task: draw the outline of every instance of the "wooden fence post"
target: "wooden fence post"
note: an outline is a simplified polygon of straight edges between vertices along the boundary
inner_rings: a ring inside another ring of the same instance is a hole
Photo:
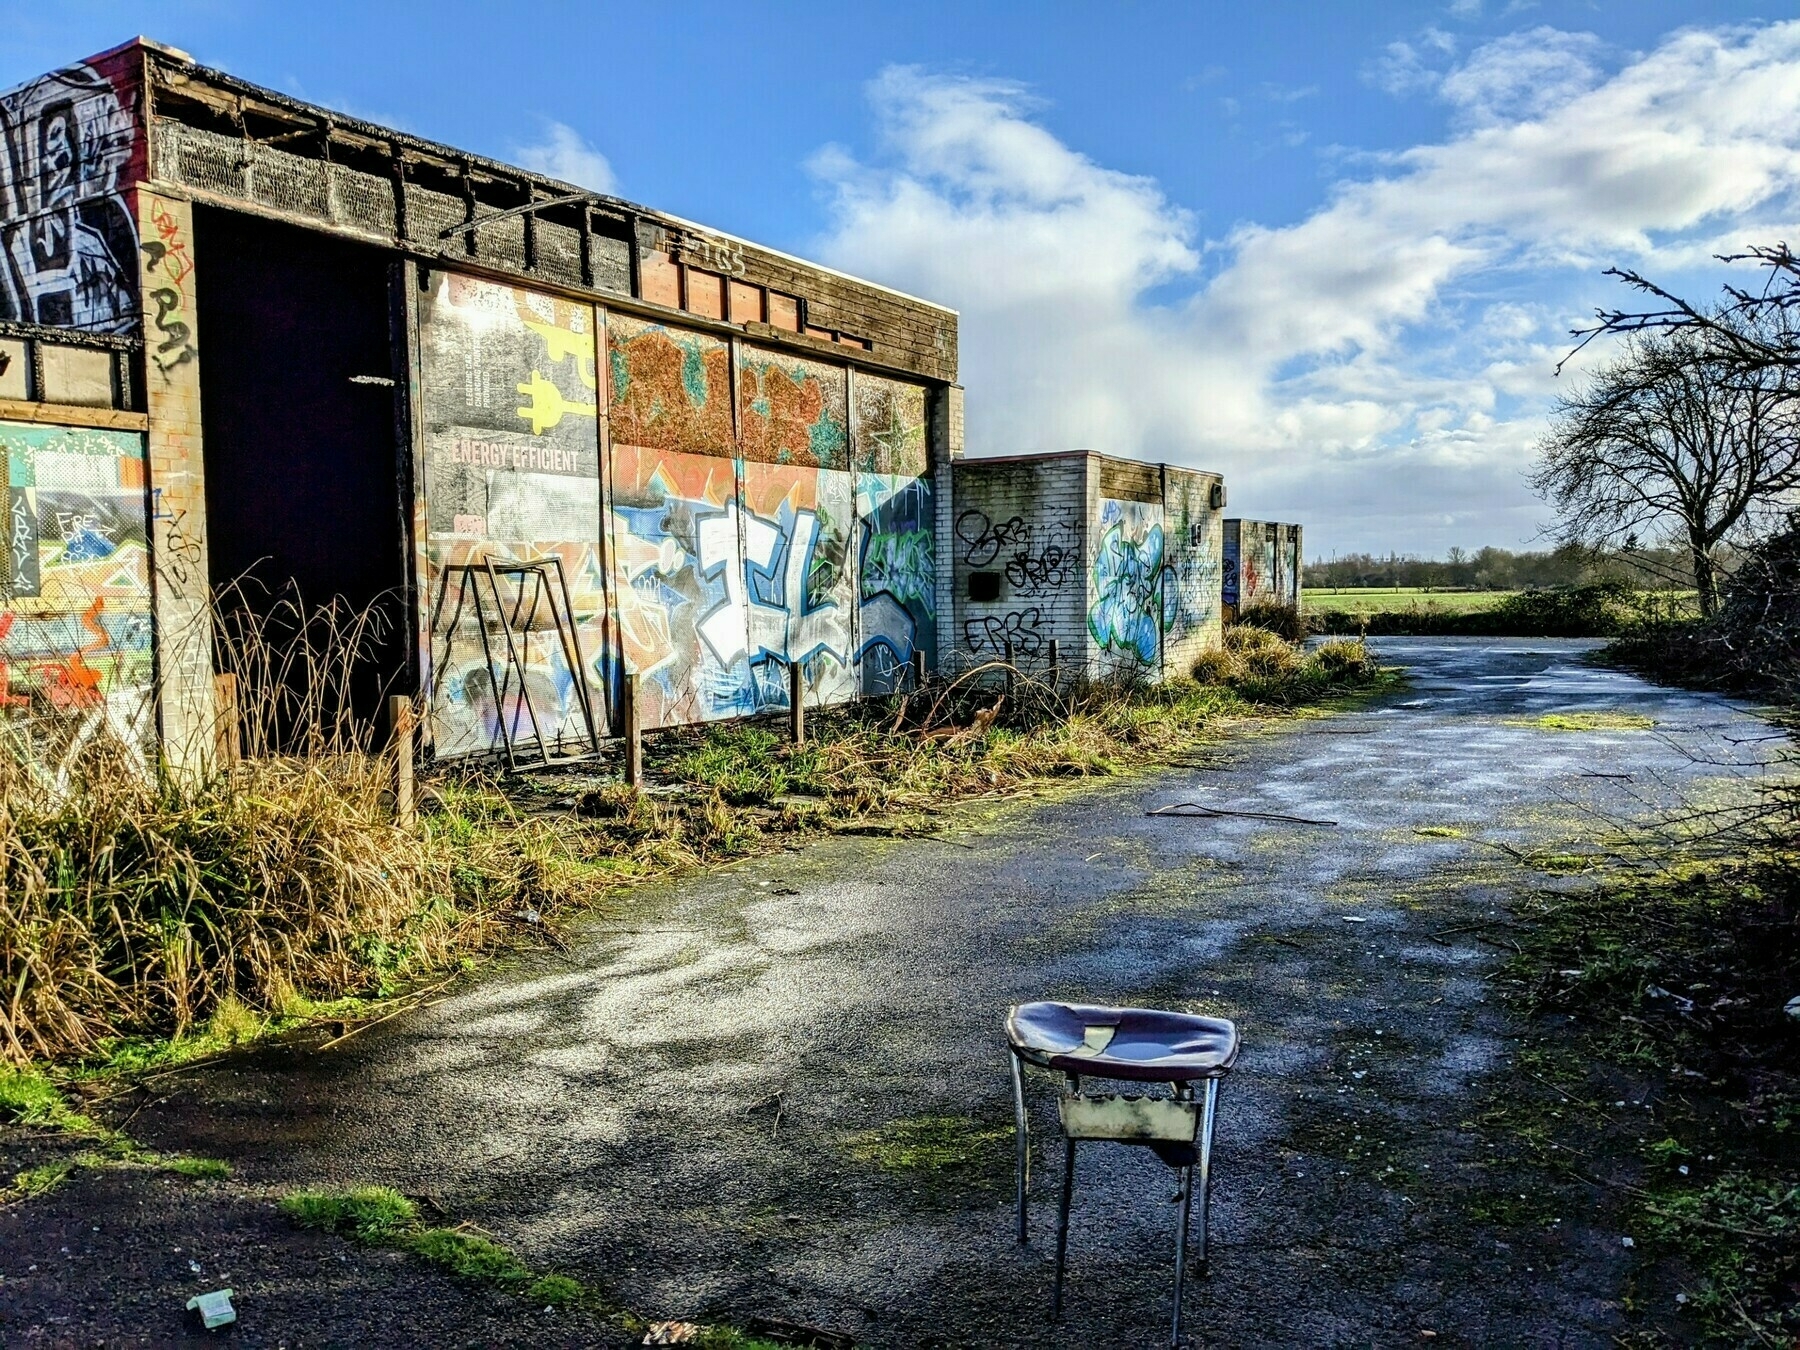
[[[395,792],[395,819],[400,828],[411,830],[416,823],[415,782],[415,714],[412,699],[406,696],[393,696],[389,699],[390,735],[396,763]]]
[[[217,762],[221,768],[229,768],[239,763],[242,756],[238,678],[232,673],[214,675],[215,707],[215,747]]]
[[[915,649],[911,655],[912,680],[915,691],[924,687],[927,678],[926,655],[922,650]]]
[[[805,738],[804,687],[804,674],[802,662],[789,660],[790,736],[792,743],[797,747],[804,745]]]
[[[631,788],[641,792],[644,780],[642,749],[639,675],[632,673],[624,676],[625,782]]]
[[[1048,642],[1048,667],[1049,681],[1053,690],[1057,688],[1059,672],[1059,640],[1053,636]]]
[[[1003,678],[1004,693],[1009,703],[1014,702],[1014,644],[1009,637],[1004,643],[1004,662],[1006,667]]]

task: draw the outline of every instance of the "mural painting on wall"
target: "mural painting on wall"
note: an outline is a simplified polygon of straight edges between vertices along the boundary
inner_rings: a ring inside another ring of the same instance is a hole
[[[787,661],[802,662],[807,698],[824,704],[853,698],[860,692],[855,661],[858,576],[855,479],[848,472],[745,461],[742,467],[742,525],[747,643],[759,710],[788,707]]]
[[[1166,609],[1174,597],[1166,582],[1165,544],[1161,503],[1100,498],[1091,576],[1092,594],[1088,617],[1089,632],[1103,652],[1114,653],[1146,666],[1160,661],[1162,632],[1168,620]]]
[[[737,462],[729,457],[670,453],[615,442],[612,460],[612,553],[622,655],[625,668],[639,676],[640,722],[647,729],[752,714],[757,708],[749,663],[745,607],[746,583],[737,493]]]
[[[730,351],[722,339],[611,313],[606,321],[610,400],[610,432],[613,444],[669,453],[730,455],[735,452],[730,386]]]
[[[595,311],[593,307],[441,271],[421,298],[419,319],[424,435],[421,631],[432,738],[438,755],[450,757],[498,750],[503,728],[513,740],[532,738],[534,717],[548,746],[576,749],[587,735],[576,679],[584,680],[601,732],[605,731],[607,593],[600,558],[599,406]],[[539,582],[500,575],[499,616],[488,577],[452,569],[472,563],[527,563],[557,557],[568,587],[582,670],[569,661],[550,598],[539,604]],[[524,689],[507,671],[506,636],[509,629],[525,672]],[[475,602],[477,589],[487,621],[485,637]]]
[[[149,557],[143,443],[138,433],[0,423],[0,459],[6,475],[7,546],[4,552],[5,605],[0,610],[0,722],[25,733],[31,764],[65,767],[102,730],[148,755],[155,724],[151,642]]]
[[[937,666],[935,520],[932,483],[929,478],[896,474],[864,473],[858,475],[856,512],[860,536],[858,563],[858,660],[862,671],[861,688],[865,694],[883,694],[905,687],[906,669],[916,652],[924,653],[928,669]]]
[[[744,346],[740,354],[738,397],[740,438],[743,457],[750,462],[799,465],[836,470],[849,469],[846,368]]]
[[[127,192],[134,178],[138,148],[135,88],[121,73],[129,67],[121,60],[118,80],[87,64],[66,68],[0,96],[0,319],[103,332],[127,332],[135,330],[138,236]]]
[[[926,474],[929,468],[926,425],[926,391],[924,387],[857,372],[854,379],[853,431],[857,469],[869,473],[918,477]]]

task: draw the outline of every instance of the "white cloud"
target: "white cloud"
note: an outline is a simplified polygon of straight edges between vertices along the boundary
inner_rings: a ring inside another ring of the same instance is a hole
[[[1424,30],[1412,41],[1400,40],[1389,43],[1382,54],[1364,67],[1361,75],[1365,81],[1397,98],[1435,88],[1443,76],[1437,64],[1454,55],[1456,44],[1453,36],[1432,26]]]
[[[891,69],[870,87],[885,144],[873,163],[823,151],[812,168],[833,195],[833,226],[818,248],[829,261],[958,307],[972,454],[1082,446],[1222,469],[1232,478],[1234,508],[1312,523],[1311,544],[1327,548],[1516,544],[1532,536],[1542,513],[1522,482],[1571,326],[1596,304],[1627,298],[1596,272],[1619,262],[1671,275],[1723,240],[1792,237],[1800,182],[1800,22],[1748,30],[1680,32],[1608,75],[1593,39],[1545,30],[1488,44],[1443,76],[1439,93],[1462,119],[1450,139],[1379,159],[1368,177],[1338,182],[1310,217],[1280,228],[1250,222],[1203,243],[1192,218],[1152,181],[1098,165],[1039,126],[1021,86]]]
[[[562,181],[598,192],[610,194],[616,191],[616,180],[608,159],[572,127],[558,121],[547,121],[544,128],[544,138],[535,144],[516,146],[512,153],[517,162],[524,167]]]

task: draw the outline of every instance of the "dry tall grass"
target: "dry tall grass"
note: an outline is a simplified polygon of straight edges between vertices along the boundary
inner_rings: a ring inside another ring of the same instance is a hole
[[[480,777],[440,776],[427,787],[417,829],[396,828],[390,794],[394,766],[348,709],[348,676],[371,638],[367,617],[302,609],[296,602],[274,622],[227,614],[216,624],[224,666],[238,675],[245,756],[198,782],[152,771],[135,748],[92,734],[55,777],[43,774],[24,735],[0,736],[0,1060],[14,1063],[118,1053],[118,1038],[187,1036],[210,1019],[213,1032],[305,1013],[319,1001],[387,992],[525,932],[543,934],[559,912],[590,899],[608,883],[753,850],[775,835],[932,811],[951,798],[1017,790],[1046,777],[1110,773],[1194,743],[1252,700],[1289,703],[1366,682],[1371,671],[1356,644],[1338,644],[1309,659],[1281,642],[1233,638],[1217,684],[1051,685],[1016,672],[979,671],[918,693],[811,717],[809,745],[796,748],[763,726],[736,724],[663,739],[651,766],[685,790],[651,798],[596,782],[574,796],[548,776],[539,791]]]

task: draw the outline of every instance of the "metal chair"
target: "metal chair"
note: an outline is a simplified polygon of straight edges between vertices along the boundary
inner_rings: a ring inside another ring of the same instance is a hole
[[[1027,1243],[1027,1189],[1029,1169],[1029,1123],[1025,1102],[1022,1066],[1026,1063],[1067,1075],[1057,1106],[1066,1142],[1058,1221],[1052,1320],[1060,1318],[1077,1140],[1109,1141],[1147,1147],[1181,1174],[1171,1345],[1180,1345],[1183,1297],[1196,1166],[1200,1192],[1199,1259],[1204,1270],[1207,1254],[1210,1161],[1220,1085],[1235,1063],[1240,1046],[1235,1025],[1227,1020],[1158,1010],[1034,1002],[1011,1008],[1006,1023],[1015,1098],[1017,1157],[1017,1235],[1020,1245]],[[1084,1094],[1082,1077],[1171,1085],[1170,1097]],[[1195,1098],[1197,1084],[1204,1084],[1203,1096]]]

